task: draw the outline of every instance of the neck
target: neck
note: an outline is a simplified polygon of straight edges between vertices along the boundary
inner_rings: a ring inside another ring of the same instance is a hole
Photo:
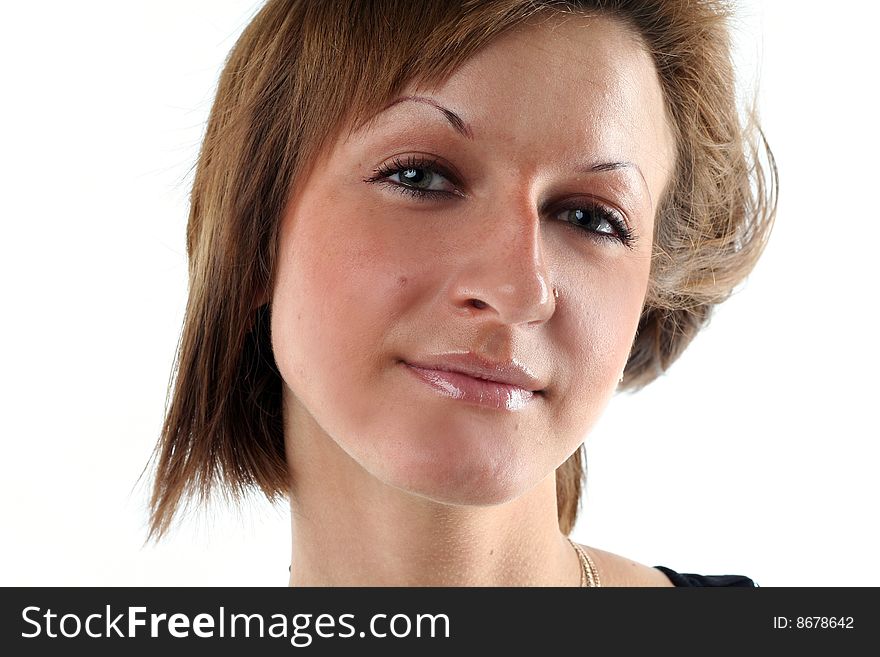
[[[558,527],[554,473],[514,500],[491,506],[469,506],[446,504],[388,485],[369,473],[320,429],[310,416],[301,411],[294,425],[286,428],[286,449],[291,478],[291,520],[292,538],[290,586],[579,586],[581,562]]]

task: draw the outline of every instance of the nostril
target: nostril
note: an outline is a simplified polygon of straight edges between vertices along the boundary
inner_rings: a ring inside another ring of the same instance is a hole
[[[472,305],[478,309],[482,309],[488,306],[487,305],[487,304],[478,299],[473,299],[472,301]]]

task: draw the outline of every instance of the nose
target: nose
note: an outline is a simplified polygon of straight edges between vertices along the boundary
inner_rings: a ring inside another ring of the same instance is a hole
[[[482,205],[475,209],[476,216],[463,218],[475,230],[465,236],[457,271],[451,287],[451,300],[458,310],[466,309],[481,316],[496,316],[498,321],[510,325],[535,324],[547,321],[555,311],[556,297],[546,262],[542,237],[540,216],[534,203],[524,193],[519,199],[493,204],[491,213]]]

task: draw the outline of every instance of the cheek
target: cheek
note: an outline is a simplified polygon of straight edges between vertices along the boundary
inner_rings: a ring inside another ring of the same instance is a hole
[[[315,414],[330,411],[329,405],[344,403],[355,422],[369,412],[369,408],[360,408],[359,401],[370,385],[383,352],[383,345],[394,311],[404,290],[399,281],[406,278],[394,265],[394,247],[363,227],[368,224],[362,217],[346,217],[340,204],[331,201],[315,205],[301,205],[295,214],[286,218],[288,230],[280,238],[272,316],[272,341],[275,358],[285,383]]]
[[[553,342],[559,346],[560,370],[565,372],[567,379],[561,383],[561,398],[555,406],[557,426],[584,433],[595,423],[616,389],[619,377],[631,348],[647,287],[647,269],[637,262],[623,267],[618,264],[607,269],[595,267],[581,273],[580,281],[589,281],[585,284],[568,281],[566,288],[570,292],[564,300],[565,307],[560,309],[553,329]]]

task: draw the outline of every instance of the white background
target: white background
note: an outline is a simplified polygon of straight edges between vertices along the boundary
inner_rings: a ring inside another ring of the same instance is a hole
[[[160,546],[145,546],[147,478],[135,486],[160,430],[167,386],[184,310],[187,284],[184,246],[188,184],[223,59],[260,3],[251,0],[21,3],[2,9],[0,59],[4,64],[0,110],[0,272],[2,283],[2,443],[0,585],[286,585],[290,535],[288,511],[257,498],[240,513],[217,504],[208,514],[193,515]],[[745,573],[764,585],[880,585],[878,514],[877,346],[878,149],[875,30],[880,11],[867,2],[751,2],[742,3],[738,28],[741,73],[750,84],[759,76],[763,123],[780,166],[781,195],[776,229],[763,259],[744,287],[717,311],[711,323],[665,377],[638,394],[616,397],[588,441],[590,478],[575,539],[653,565],[706,574]]]

